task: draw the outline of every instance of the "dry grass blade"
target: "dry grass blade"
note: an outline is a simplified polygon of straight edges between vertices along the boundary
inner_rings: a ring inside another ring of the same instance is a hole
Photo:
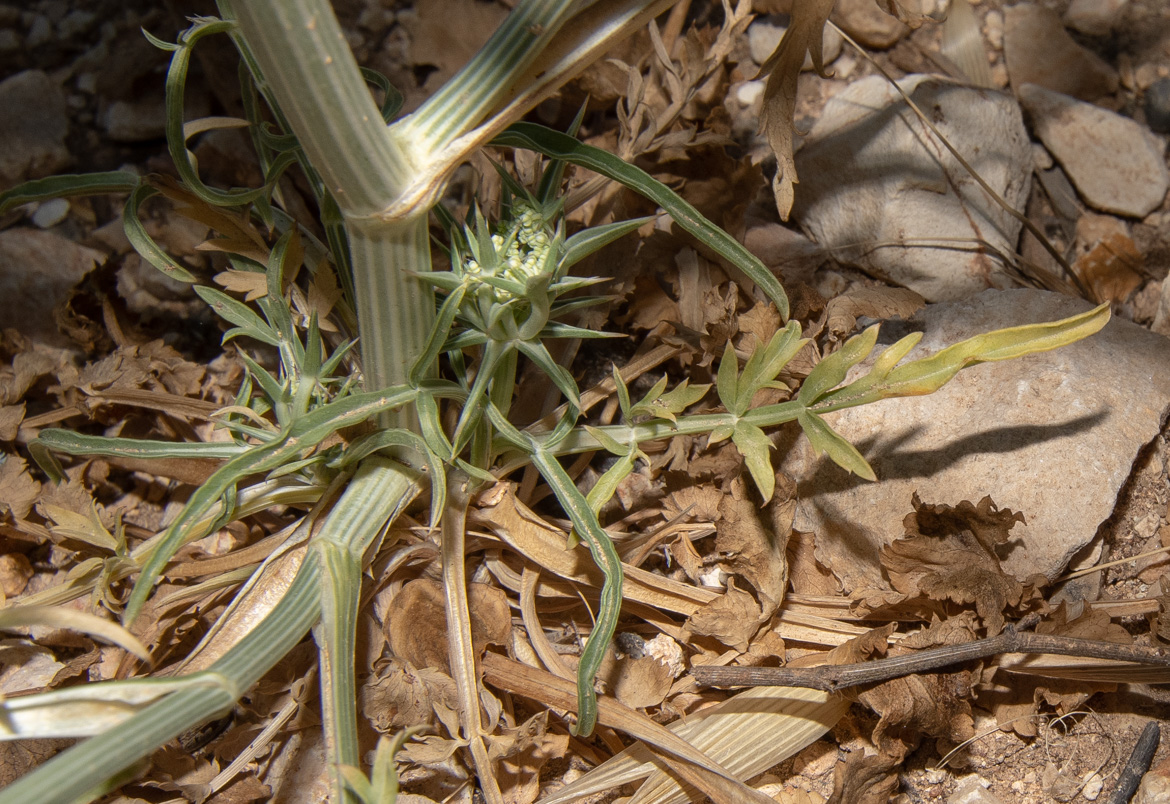
[[[742,779],[749,779],[807,746],[833,727],[850,705],[842,698],[814,690],[760,687],[744,691],[724,702],[670,725],[668,729]],[[636,744],[544,800],[541,804],[564,804],[590,794],[649,777],[635,798],[638,804],[674,804],[694,797],[655,764],[653,755],[641,744]]]
[[[673,732],[611,698],[603,697],[598,700],[598,722],[636,737],[653,746],[657,757],[718,804],[764,804],[770,800],[740,782],[733,771],[726,769]],[[576,705],[576,692],[574,683],[489,652],[483,659],[482,666],[485,682],[556,708],[569,709]]]
[[[86,612],[47,606],[13,606],[0,611],[0,629],[8,629],[35,626],[66,629],[86,634],[122,648],[145,662],[151,661],[148,650],[136,636],[118,624]]]
[[[603,578],[584,549],[565,549],[567,534],[548,525],[516,498],[512,486],[502,483],[482,497],[480,507],[474,512],[479,524],[498,535],[504,542],[537,565],[563,578],[599,588]],[[623,595],[625,599],[688,616],[705,604],[718,597],[718,593],[683,584],[628,565],[623,563],[624,580]]]
[[[761,126],[777,159],[777,171],[773,181],[773,190],[779,215],[782,220],[787,220],[794,201],[794,184],[798,181],[793,153],[793,120],[797,91],[797,81],[807,54],[810,54],[818,74],[825,76],[822,53],[824,27],[834,5],[834,0],[813,0],[795,4],[791,24],[775,52],[761,68],[760,75],[768,75],[761,118]]]

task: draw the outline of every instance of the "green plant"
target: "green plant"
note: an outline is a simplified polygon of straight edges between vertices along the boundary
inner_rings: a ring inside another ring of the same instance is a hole
[[[842,387],[847,371],[873,352],[878,331],[872,327],[820,362],[789,402],[751,407],[804,345],[799,324],[790,321],[741,365],[729,344],[718,367],[716,392],[725,412],[687,414],[709,387],[660,383],[635,402],[619,373],[613,375],[624,421],[604,427],[584,427],[577,382],[547,351],[548,339],[604,336],[560,319],[597,300],[576,294],[598,281],[569,275],[577,261],[644,223],[640,219],[566,235],[561,196],[564,164],[577,164],[644,194],[698,240],[747,275],[788,319],[785,291],[760,262],[661,183],[612,155],[517,117],[616,39],[670,3],[648,0],[577,5],[522,0],[479,55],[413,115],[391,122],[397,109],[390,87],[358,69],[327,2],[220,2],[222,20],[198,19],[174,46],[168,82],[168,144],[182,183],[121,173],[42,180],[4,194],[0,209],[56,195],[127,192],[124,225],[139,254],[166,273],[187,283],[233,327],[224,340],[245,336],[275,349],[279,367],[274,373],[244,353],[249,377],[217,421],[234,436],[231,442],[179,444],[86,436],[63,429],[45,430],[29,448],[52,478],[62,477],[55,455],[127,454],[164,459],[199,457],[223,461],[165,532],[130,549],[120,542],[99,579],[88,577],[25,603],[56,604],[138,573],[121,618],[129,625],[147,608],[156,583],[179,548],[242,516],[276,504],[311,506],[277,554],[250,570],[234,603],[184,664],[184,675],[82,686],[4,702],[6,737],[94,735],[1,792],[0,801],[70,801],[99,792],[174,735],[221,714],[312,629],[319,649],[324,720],[335,800],[394,794],[390,761],[396,745],[381,748],[372,781],[353,773],[359,767],[354,652],[362,571],[392,522],[429,487],[431,525],[440,528],[452,674],[459,694],[461,730],[489,802],[500,801],[484,741],[466,595],[464,529],[469,501],[477,488],[529,463],[538,470],[605,576],[597,617],[579,665],[576,730],[588,736],[598,719],[594,678],[617,622],[622,598],[622,563],[596,513],[643,456],[642,444],[686,433],[735,443],[765,501],[775,487],[767,429],[795,420],[818,448],[849,471],[874,479],[862,455],[824,422],[823,413],[884,398],[932,392],[965,366],[1058,347],[1099,330],[1109,315],[1104,307],[1062,322],[998,331],[965,341],[924,360],[897,365],[918,340],[912,335],[883,350],[869,373]],[[204,185],[186,148],[181,99],[191,50],[205,35],[232,35],[245,62],[244,89],[249,128],[267,180],[261,189],[222,191]],[[498,225],[476,209],[460,224],[435,205],[447,178],[468,153],[488,143],[534,151],[550,159],[537,188],[510,181]],[[255,290],[255,307],[198,280],[149,238],[139,218],[142,205],[158,193],[187,206],[221,235],[215,242],[239,282]],[[295,290],[302,268],[310,279],[330,270],[335,265],[357,324],[362,360],[362,389],[354,381],[350,341],[327,343],[318,313]],[[566,401],[550,426],[518,427],[509,416],[521,358],[542,370]],[[305,173],[321,210],[322,243],[282,210],[278,178],[294,163]],[[588,495],[581,492],[559,461],[563,456],[601,449],[619,457]],[[433,211],[447,229],[450,271],[432,272],[428,222]],[[347,440],[335,436],[372,420],[377,428]],[[379,84],[388,101],[376,108],[367,84]],[[271,602],[261,607],[249,595],[260,588]],[[234,638],[234,625],[247,619],[251,628]],[[270,131],[263,106],[279,127]]]

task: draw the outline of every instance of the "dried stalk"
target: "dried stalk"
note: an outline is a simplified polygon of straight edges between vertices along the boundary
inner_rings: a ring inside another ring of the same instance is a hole
[[[1039,618],[1033,615],[1023,619],[1017,626],[1009,624],[999,636],[924,650],[913,654],[851,664],[799,668],[694,666],[691,672],[697,683],[708,686],[782,686],[809,688],[831,692],[853,687],[881,682],[914,674],[934,672],[953,665],[1008,653],[1049,654],[1127,662],[1170,668],[1170,655],[1161,649],[1029,632]]]

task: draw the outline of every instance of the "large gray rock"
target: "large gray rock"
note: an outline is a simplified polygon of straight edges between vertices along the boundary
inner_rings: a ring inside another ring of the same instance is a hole
[[[916,490],[924,502],[953,504],[990,495],[998,506],[1023,512],[1028,524],[1016,524],[1004,567],[1021,578],[1036,571],[1055,579],[1073,555],[1090,543],[1115,506],[1117,495],[1142,447],[1156,436],[1170,408],[1170,340],[1116,318],[1099,333],[1072,346],[1007,362],[985,364],[966,369],[934,395],[889,400],[828,415],[825,419],[867,457],[880,480],[873,484],[847,474],[824,457],[816,458],[807,440],[787,432],[779,449],[788,451],[780,468],[798,480],[797,529],[816,533],[817,557],[843,582],[846,592],[887,588],[878,561],[879,548],[900,536]],[[920,327],[926,335],[906,359],[922,357],[955,342],[989,330],[1068,317],[1088,309],[1088,303],[1040,290],[987,291],[965,302],[927,306],[910,325],[886,324],[882,343]]]
[[[0,82],[0,154],[0,192],[25,180],[44,177],[60,170],[70,164],[70,155],[64,144],[69,125],[64,92],[44,71],[28,70],[12,76]]]
[[[1131,119],[1039,86],[1028,84],[1018,88],[1019,101],[1027,112],[1036,133],[1051,153],[1061,164],[1085,202],[1098,210],[1133,217],[1143,217],[1159,207],[1170,186],[1170,176],[1163,155],[1164,146],[1150,131]]]
[[[982,250],[981,242],[1002,253],[1014,253],[1021,225],[992,201],[883,78],[875,75],[856,82],[831,99],[796,158],[800,181],[796,188],[795,217],[837,259],[916,291],[930,301],[956,300],[991,287],[1012,286],[999,260]],[[970,164],[1013,208],[1022,208],[1029,189],[1032,158],[1027,134],[1017,101],[1003,92],[961,85],[931,76],[913,75],[898,82]]]

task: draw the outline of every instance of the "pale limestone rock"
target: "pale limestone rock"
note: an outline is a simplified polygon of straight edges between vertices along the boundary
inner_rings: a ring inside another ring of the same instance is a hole
[[[1101,108],[1034,85],[1023,85],[1016,90],[1021,104],[1027,112],[1033,128],[1046,147],[1062,166],[1085,203],[1099,210],[1129,217],[1143,217],[1159,207],[1170,186],[1170,176],[1163,155],[1163,145],[1151,132],[1133,120]]]
[[[879,548],[899,537],[915,491],[925,503],[957,504],[990,495],[998,506],[1023,512],[1028,523],[1015,525],[1004,559],[1005,569],[1021,578],[1036,572],[1057,578],[1074,555],[1093,541],[1100,525],[1112,515],[1119,491],[1141,449],[1157,435],[1170,409],[1170,340],[1116,318],[1099,333],[1071,346],[1019,359],[970,367],[933,395],[888,400],[827,415],[826,420],[865,454],[880,480],[874,484],[847,474],[825,457],[817,458],[795,427],[785,431],[778,446],[784,458],[780,468],[798,480],[797,529],[816,533],[817,557],[843,582],[847,594],[864,589],[888,589],[878,561]],[[963,302],[927,306],[911,325],[885,325],[884,344],[916,327],[926,334],[907,359],[925,356],[953,343],[992,329],[1065,318],[1088,309],[1087,302],[1039,290],[987,291]]]
[[[798,177],[794,215],[819,244],[839,260],[909,288],[934,301],[961,299],[990,287],[1012,286],[994,252],[1013,253],[1022,225],[993,202],[883,78],[874,76],[856,82],[831,99],[796,158]],[[1022,208],[1029,189],[1033,156],[1018,104],[1006,93],[956,84],[932,76],[916,75],[902,79],[900,84],[971,165],[1012,207]],[[983,252],[978,244],[988,243],[992,253]]]

